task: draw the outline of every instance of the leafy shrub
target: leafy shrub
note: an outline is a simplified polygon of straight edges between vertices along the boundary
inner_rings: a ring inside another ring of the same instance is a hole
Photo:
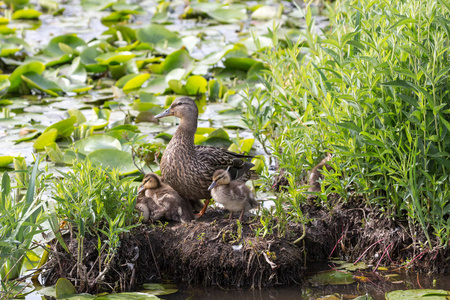
[[[96,285],[96,281],[88,281],[88,273],[83,264],[83,242],[88,235],[98,237],[98,262],[99,278],[109,270],[112,261],[120,244],[120,234],[127,232],[133,227],[133,214],[137,192],[130,185],[134,177],[120,178],[118,170],[107,171],[100,166],[94,166],[88,159],[82,163],[76,163],[71,171],[67,173],[60,172],[64,179],[53,181],[53,193],[52,197],[56,202],[56,214],[60,220],[66,221],[76,237],[77,243],[77,269],[78,275],[81,280],[81,290],[85,289],[86,285]]]
[[[270,71],[260,79],[264,87],[247,96],[247,123],[261,142],[266,144],[291,183],[290,197],[305,200],[300,182],[305,178],[306,172],[321,160],[328,150],[335,154],[332,163],[337,173],[326,177],[324,185],[341,196],[341,201],[347,201],[354,191],[365,199],[367,205],[379,207],[389,215],[408,218],[410,225],[419,224],[427,237],[429,247],[445,245],[450,239],[450,197],[448,175],[450,171],[450,140],[447,136],[450,129],[450,100],[448,89],[450,62],[448,54],[450,7],[441,1],[336,1],[329,10],[330,25],[324,34],[319,34],[310,10],[306,9],[306,29],[296,44],[281,44],[265,53],[264,60],[270,67]],[[431,242],[430,232],[438,237],[438,241]],[[328,206],[326,197],[321,196],[322,205]],[[412,236],[416,237],[415,226],[410,226]]]

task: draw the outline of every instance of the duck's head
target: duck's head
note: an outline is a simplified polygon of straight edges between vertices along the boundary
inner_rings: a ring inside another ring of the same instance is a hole
[[[226,184],[230,183],[231,179],[229,172],[226,170],[216,170],[213,176],[213,181],[211,185],[209,186],[208,190],[210,190],[214,188],[215,186],[220,185],[228,185]]]
[[[153,189],[157,188],[161,186],[161,181],[158,175],[157,175],[153,173],[148,173],[150,174],[146,174],[144,178],[142,183],[139,188],[138,193],[142,192],[144,190],[149,189]]]
[[[187,117],[192,116],[198,117],[198,109],[196,104],[194,100],[193,100],[189,97],[184,96],[178,98],[174,100],[168,109],[161,113],[155,116],[155,118],[162,118],[168,116],[175,116],[179,118]]]

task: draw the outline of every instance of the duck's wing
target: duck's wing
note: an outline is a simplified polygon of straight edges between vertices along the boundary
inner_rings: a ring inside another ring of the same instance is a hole
[[[212,152],[219,151],[220,153],[224,153],[230,156],[237,158],[254,158],[254,156],[236,153],[228,150],[212,146],[198,145],[196,145],[196,150],[201,152],[205,151],[208,152]]]
[[[242,160],[242,158],[251,158],[254,156],[245,155],[232,152],[220,148],[209,146],[196,146],[196,152],[198,160],[205,165],[209,166],[212,172],[211,177],[214,171],[220,169],[227,169],[230,173],[232,180],[240,178],[239,179],[244,181],[248,180],[251,176],[249,171],[254,165],[253,163],[246,161]]]

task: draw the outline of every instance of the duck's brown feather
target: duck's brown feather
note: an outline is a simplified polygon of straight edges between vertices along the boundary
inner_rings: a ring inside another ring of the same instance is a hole
[[[250,156],[234,153],[220,148],[208,146],[198,146],[194,145],[194,138],[197,127],[198,111],[197,107],[194,101],[188,97],[181,97],[174,101],[168,111],[170,110],[170,115],[174,115],[180,118],[180,124],[163,154],[160,166],[161,173],[166,183],[176,190],[181,195],[189,199],[211,199],[210,192],[208,188],[212,181],[212,176],[216,170],[228,168],[233,177],[241,181],[246,181],[250,176],[250,168],[254,166],[252,163],[241,160],[240,158],[249,158]]]

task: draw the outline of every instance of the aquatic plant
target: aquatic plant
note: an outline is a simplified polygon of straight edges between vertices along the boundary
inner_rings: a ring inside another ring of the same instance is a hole
[[[417,242],[418,236],[424,234],[424,247],[444,247],[450,240],[450,199],[448,176],[450,172],[450,143],[447,137],[450,129],[450,99],[447,90],[450,61],[448,57],[449,25],[447,21],[450,7],[443,1],[389,1],[338,1],[328,5],[329,29],[319,34],[309,6],[305,11],[305,30],[296,43],[277,40],[277,34],[271,33],[277,47],[262,51],[264,62],[270,66],[270,71],[260,75],[262,87],[248,94],[246,122],[255,133],[255,137],[266,146],[289,182],[289,205],[293,214],[301,217],[298,207],[306,200],[304,186],[307,172],[329,152],[335,154],[330,164],[335,171],[327,172],[316,204],[331,208],[339,202],[346,202],[355,195],[359,196],[367,206],[377,207],[390,216],[407,219],[413,241]],[[325,196],[336,192],[339,200]],[[285,205],[286,198],[280,197]],[[422,233],[416,231],[418,225]]]
[[[0,298],[4,299],[9,298],[13,298],[21,293],[26,286],[20,287],[19,282],[13,281],[20,276],[22,268],[25,262],[33,260],[36,255],[33,250],[36,246],[32,244],[38,234],[44,232],[43,227],[43,222],[48,218],[44,211],[46,204],[41,198],[44,185],[45,176],[38,168],[40,160],[38,156],[34,165],[31,167],[21,164],[25,160],[16,159],[16,163],[21,166],[16,170],[17,180],[12,181],[8,172],[3,173],[1,185],[0,222],[0,273],[1,279]],[[26,189],[26,195],[21,193]],[[11,183],[17,183],[13,187]]]

